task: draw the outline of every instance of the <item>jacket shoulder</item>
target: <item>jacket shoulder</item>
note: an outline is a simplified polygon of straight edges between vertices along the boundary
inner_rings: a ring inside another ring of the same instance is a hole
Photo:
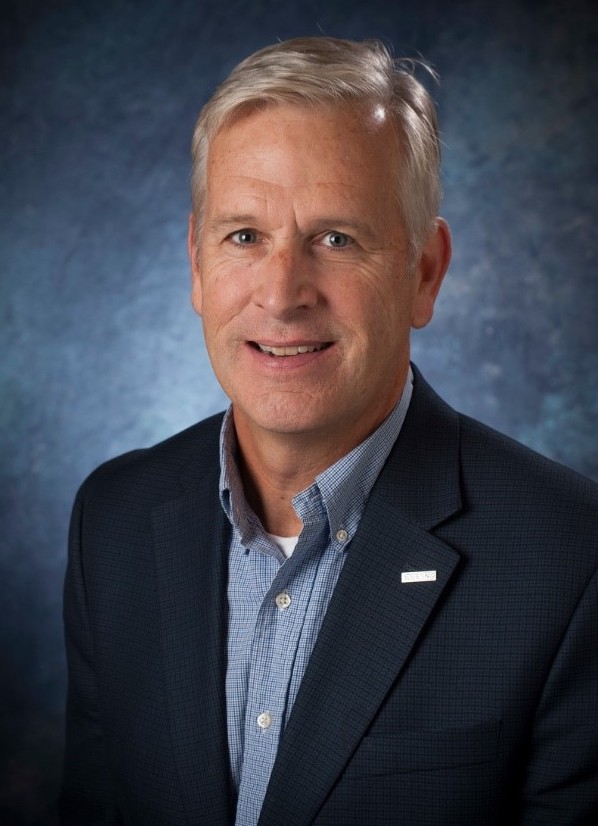
[[[219,413],[186,429],[151,447],[131,451],[109,460],[98,467],[85,479],[79,491],[78,497],[121,499],[139,498],[142,493],[147,502],[168,498],[169,494],[175,495],[187,484],[211,472],[219,473],[219,435],[224,413]]]
[[[598,502],[598,484],[567,467],[540,454],[512,438],[465,414],[455,410],[430,387],[414,364],[415,391],[410,410],[416,420],[411,429],[418,451],[426,451],[436,458],[440,449],[446,452],[451,444],[453,459],[458,454],[464,482],[472,478],[485,494],[488,488],[494,489],[503,486],[517,497],[526,492],[532,500],[542,493],[559,497],[587,500],[595,506]]]
[[[475,477],[479,483],[485,478],[490,487],[512,491],[510,495],[519,497],[525,494],[525,499],[549,499],[572,500],[579,504],[586,502],[596,508],[598,504],[598,485],[575,471],[539,453],[504,434],[464,414],[458,414],[460,425],[460,438],[461,458],[465,474]]]
[[[564,548],[575,545],[595,561],[598,557],[598,484],[480,422],[453,409],[430,388],[418,372],[414,370],[416,379],[414,395],[406,423],[405,436],[409,435],[408,444],[401,454],[401,466],[406,459],[412,475],[417,474],[420,490],[430,491],[438,499],[447,495],[447,490],[459,491],[452,501],[459,501],[457,521],[462,519],[493,536],[506,535],[513,546],[523,543],[529,546]]]

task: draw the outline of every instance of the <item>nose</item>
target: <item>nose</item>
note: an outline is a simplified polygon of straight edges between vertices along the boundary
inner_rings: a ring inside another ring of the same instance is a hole
[[[254,292],[254,301],[256,305],[267,312],[270,316],[279,320],[287,320],[295,314],[312,308],[317,304],[318,296],[315,278],[306,255],[291,242],[275,249],[260,263],[259,274]]]

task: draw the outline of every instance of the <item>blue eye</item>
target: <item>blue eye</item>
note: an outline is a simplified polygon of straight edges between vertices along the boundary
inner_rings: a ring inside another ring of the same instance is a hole
[[[230,239],[235,243],[241,245],[248,245],[256,243],[257,239],[257,233],[250,229],[242,229],[231,234]]]
[[[336,231],[329,231],[324,237],[325,244],[331,248],[340,249],[352,244],[352,239],[346,234]]]

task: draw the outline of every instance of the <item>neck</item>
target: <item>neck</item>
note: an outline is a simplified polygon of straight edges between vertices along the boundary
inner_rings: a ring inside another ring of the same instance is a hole
[[[296,536],[301,532],[302,523],[296,514],[292,504],[293,498],[312,484],[318,475],[348,453],[378,426],[380,421],[363,433],[346,434],[344,439],[331,439],[330,434],[319,440],[312,433],[279,433],[268,431],[255,432],[253,428],[247,426],[243,417],[234,417],[239,453],[239,468],[247,502],[258,516],[267,532],[281,536]]]
[[[258,445],[250,444],[237,434],[240,456],[239,466],[245,494],[248,503],[260,519],[266,531],[279,536],[296,536],[301,532],[302,522],[297,516],[292,504],[294,496],[311,485],[319,473],[335,461],[319,456],[317,461],[303,453],[300,444],[272,444],[272,439],[266,444],[262,439]]]

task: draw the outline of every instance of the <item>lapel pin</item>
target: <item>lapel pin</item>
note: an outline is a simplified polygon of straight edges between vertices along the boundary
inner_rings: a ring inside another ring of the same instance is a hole
[[[429,570],[427,571],[417,571],[401,572],[401,582],[404,583],[429,582],[437,581],[437,574],[436,570]]]

